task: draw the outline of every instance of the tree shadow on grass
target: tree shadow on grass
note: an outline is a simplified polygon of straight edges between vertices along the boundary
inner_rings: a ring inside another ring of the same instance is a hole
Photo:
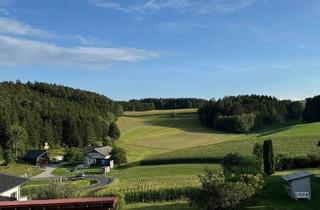
[[[294,126],[303,124],[303,122],[301,121],[290,121],[292,122],[287,122],[270,126],[267,127],[258,132],[258,137],[263,137],[275,134],[280,133],[284,131],[288,130],[294,127]]]
[[[199,119],[197,114],[176,114],[176,116],[175,117],[165,116],[158,117],[159,120],[150,119],[150,120],[145,122],[146,125],[153,125],[168,128],[175,128],[184,131],[196,133],[213,134],[238,134],[236,133],[226,132],[214,130],[213,128],[207,127],[203,125],[202,124]]]

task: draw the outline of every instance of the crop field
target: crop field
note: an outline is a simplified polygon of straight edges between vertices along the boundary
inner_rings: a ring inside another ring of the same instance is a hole
[[[126,210],[198,210],[198,208],[190,206],[189,206],[188,202],[184,201],[177,201],[173,202],[168,202],[150,203],[145,203],[131,204],[126,206],[125,209]]]
[[[148,166],[139,166],[123,169],[116,169],[107,175],[116,178],[116,179],[112,184],[101,190],[97,192],[98,195],[102,195],[106,193],[114,192],[118,193],[129,192],[136,192],[142,190],[152,190],[165,188],[169,188],[190,187],[199,186],[199,178],[198,176],[204,172],[205,168],[209,168],[213,170],[218,171],[222,170],[220,165],[214,164],[180,164],[176,165],[170,165]]]
[[[146,159],[146,161],[161,161],[168,162],[172,160],[182,162],[186,161],[193,159],[193,162],[209,161],[222,158],[224,156],[229,153],[234,152],[244,155],[251,155],[253,147],[255,143],[262,143],[267,138],[250,138],[250,139],[230,141],[211,145],[175,151],[159,155]],[[295,136],[291,137],[287,136],[278,136],[276,137],[272,137],[274,149],[276,154],[285,154],[291,156],[295,156],[315,153],[319,152],[320,148],[317,147],[317,143],[319,142],[319,136]]]

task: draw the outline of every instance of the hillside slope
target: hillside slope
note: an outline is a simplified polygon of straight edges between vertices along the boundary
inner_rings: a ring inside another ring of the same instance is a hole
[[[235,152],[250,155],[254,144],[269,138],[273,140],[276,153],[295,155],[300,155],[314,153],[318,152],[317,143],[320,138],[320,123],[302,124],[298,121],[267,127],[259,132],[247,134],[236,134],[219,132],[205,127],[201,125],[196,113],[184,113],[176,114],[173,118],[169,112],[161,111],[150,114],[142,113],[121,117],[118,121],[122,131],[122,136],[119,141],[119,145],[127,150],[130,163],[144,159],[151,160],[164,160],[165,163],[173,162],[177,159],[187,163],[191,159],[197,159],[200,161],[207,159],[210,161],[223,156],[228,153]]]
[[[108,132],[108,128],[111,123],[115,121],[119,114],[121,114],[121,107],[116,104],[107,97],[90,92],[63,86],[41,83],[28,83],[24,84],[19,81],[15,83],[11,82],[6,82],[0,83],[0,144],[4,150],[10,149],[12,129],[19,130],[20,133],[24,134],[24,142],[19,142],[22,146],[19,148],[21,155],[25,149],[38,148],[43,146],[44,142],[48,142],[51,147],[68,146],[83,146],[105,138]]]

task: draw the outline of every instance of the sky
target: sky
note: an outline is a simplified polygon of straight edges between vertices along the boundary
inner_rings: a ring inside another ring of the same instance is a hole
[[[242,94],[257,94],[272,95],[282,99],[298,100],[320,94],[320,0],[136,0],[0,0],[0,81],[39,81],[64,85],[97,92],[116,100],[126,100],[135,98],[158,97],[193,97],[209,99]]]

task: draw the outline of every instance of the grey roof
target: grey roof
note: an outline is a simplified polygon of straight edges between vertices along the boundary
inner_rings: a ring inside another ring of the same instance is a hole
[[[112,151],[112,147],[108,146],[97,147],[93,147],[87,146],[89,147],[85,147],[83,150],[85,155],[86,154],[92,152],[96,152],[101,154],[102,155],[106,156],[110,155],[110,154]]]
[[[44,150],[30,150],[22,157],[25,159],[31,159],[36,158],[42,155],[48,151]]]
[[[27,179],[19,177],[12,176],[4,174],[0,174],[0,193],[4,192],[15,187],[20,185],[27,181]]]
[[[312,174],[306,171],[300,171],[302,172],[297,172],[292,174],[286,175],[288,176],[283,176],[282,179],[284,179],[286,181],[290,181],[300,179],[307,177],[313,176],[312,175]]]

